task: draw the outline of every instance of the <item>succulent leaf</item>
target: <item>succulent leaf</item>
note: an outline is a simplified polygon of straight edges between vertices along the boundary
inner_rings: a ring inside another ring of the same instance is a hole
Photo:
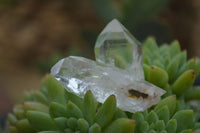
[[[28,111],[26,115],[30,123],[33,128],[39,131],[52,130],[56,130],[56,127],[54,123],[49,114],[37,111]]]
[[[63,117],[69,117],[70,116],[67,112],[67,110],[65,106],[61,104],[55,102],[51,102],[49,107],[49,111],[50,115],[52,118]]]
[[[77,105],[70,101],[68,101],[66,111],[67,113],[66,114],[72,117],[79,118],[83,118],[83,116],[82,112]]]
[[[177,112],[176,112],[172,118],[172,119],[176,119],[177,121],[177,132],[179,132],[183,130],[184,129],[188,129],[189,127],[189,129],[193,127],[193,116],[194,112],[191,110],[181,110]]]
[[[175,110],[176,106],[176,96],[174,95],[167,97],[158,103],[155,108],[155,111],[157,111],[161,108],[165,106],[167,106],[169,110],[170,114],[170,116],[172,116]]]
[[[59,102],[57,103],[65,104],[66,102],[65,103],[65,98],[64,96],[65,92],[64,88],[61,84],[60,85],[56,79],[55,81],[55,78],[51,75],[50,75],[46,77],[44,81],[46,85],[46,89],[49,90],[46,92],[48,92],[47,94],[50,101]]]
[[[147,80],[152,83],[162,88],[168,83],[168,74],[164,70],[160,68],[155,66],[151,66],[149,70],[148,76]]]
[[[177,120],[176,119],[172,119],[170,120],[169,120],[166,126],[166,131],[169,133],[176,133],[177,125]]]
[[[189,70],[185,72],[175,81],[175,82],[172,86],[172,90],[176,95],[181,96],[181,94],[182,94],[188,89],[192,86],[195,80],[195,72],[193,70]]]
[[[101,127],[96,123],[92,125],[89,129],[89,133],[101,133]]]
[[[98,103],[94,97],[91,91],[89,91],[85,94],[84,99],[84,110],[83,108],[84,118],[89,122],[90,126],[93,122],[95,117],[96,111],[96,109],[98,105]]]
[[[133,120],[131,120],[127,118],[121,118],[119,119],[118,119],[112,122],[111,125],[110,125],[105,129],[104,133],[133,133],[135,125],[135,121]]]
[[[116,110],[116,100],[114,95],[112,95],[107,98],[107,99],[98,111],[95,117],[95,122],[97,122],[103,129],[106,125],[107,126],[108,123],[110,123],[113,117]]]
[[[35,102],[24,102],[22,105],[25,112],[32,110],[33,112],[35,110],[40,111],[46,113],[50,112],[49,111],[49,110],[48,106],[45,105],[41,103]]]
[[[67,118],[65,117],[58,117],[54,119],[54,122],[56,126],[60,131],[65,131],[63,130],[68,127],[66,126],[67,124]]]
[[[159,118],[159,120],[163,120],[166,124],[168,122],[170,117],[170,113],[168,107],[166,105],[162,107],[156,111],[157,114]]]
[[[27,119],[24,119],[17,121],[15,125],[17,129],[20,133],[34,133],[35,132],[34,128],[30,125]]]

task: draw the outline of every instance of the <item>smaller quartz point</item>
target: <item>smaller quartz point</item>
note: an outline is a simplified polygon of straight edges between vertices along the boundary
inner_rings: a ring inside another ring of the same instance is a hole
[[[118,20],[114,19],[108,24],[100,34],[97,39],[95,46],[95,53],[96,61],[110,65],[118,67],[125,69],[133,75],[136,80],[144,79],[144,74],[142,64],[142,54],[140,42],[135,39],[131,34]]]
[[[129,73],[125,70],[116,67],[104,66],[106,65],[81,57],[71,56],[61,60],[51,68],[51,73],[66,89],[66,90],[79,96],[83,98],[85,94],[88,90],[92,91],[92,92],[97,100],[102,103],[111,95],[115,95],[117,100],[117,106],[121,109],[125,111],[133,112],[142,111],[155,104],[160,101],[160,96],[164,94],[165,91],[143,80],[139,81],[134,80]]]

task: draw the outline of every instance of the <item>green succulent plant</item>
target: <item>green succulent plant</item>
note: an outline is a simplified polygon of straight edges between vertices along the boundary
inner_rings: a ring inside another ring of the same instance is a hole
[[[167,91],[167,93],[160,102],[156,105],[143,112],[131,113],[122,111],[116,107],[116,100],[114,95],[109,96],[105,102],[101,104],[96,101],[92,93],[89,90],[85,95],[83,99],[71,93],[67,92],[61,84],[52,76],[48,75],[44,78],[39,91],[32,91],[26,95],[23,103],[15,106],[12,113],[7,116],[10,124],[10,133],[87,133],[158,133],[192,133],[192,132],[196,133],[200,132],[199,114],[192,110],[192,106],[184,102],[186,100],[199,99],[200,93],[198,87],[194,89],[192,85],[196,77],[199,73],[199,59],[192,59],[186,62],[186,52],[180,50],[180,47],[177,41],[174,42],[170,45],[164,45],[158,48],[154,38],[149,38],[143,45],[145,79],[152,83],[153,83]]]
[[[179,98],[184,98],[186,101],[200,99],[200,91],[199,87],[193,87],[194,82],[197,76],[199,75],[200,71],[200,59],[198,58],[194,58],[187,61],[187,52],[185,51],[181,51],[180,45],[179,45],[178,41],[174,41],[169,45],[165,44],[160,47],[158,47],[154,38],[149,38],[144,42],[143,46],[143,50],[144,62],[143,68],[145,73],[145,79],[150,82],[166,90],[167,92],[166,96],[174,94]]]

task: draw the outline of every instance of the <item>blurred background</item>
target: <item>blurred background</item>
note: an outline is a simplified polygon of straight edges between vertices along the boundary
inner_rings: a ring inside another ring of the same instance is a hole
[[[176,38],[181,44],[183,49],[187,49],[189,57],[196,56],[200,56],[200,35],[200,0],[114,0],[41,0],[0,0],[0,118],[3,118],[7,112],[11,111],[13,104],[18,103],[23,97],[23,92],[30,90],[38,89],[43,76],[50,71],[51,66],[63,57],[71,55],[77,55],[89,58],[94,59],[94,55],[93,50],[96,39],[98,35],[107,23],[114,18],[120,20],[123,25],[129,29],[132,34],[142,42],[146,37],[151,36],[156,37],[158,44],[169,43]]]

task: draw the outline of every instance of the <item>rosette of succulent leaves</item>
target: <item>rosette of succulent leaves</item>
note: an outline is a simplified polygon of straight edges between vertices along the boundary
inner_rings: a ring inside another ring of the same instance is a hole
[[[14,105],[13,112],[8,115],[10,133],[181,133],[200,133],[200,124],[198,121],[200,117],[197,107],[191,106],[188,101],[200,99],[200,87],[193,87],[193,84],[200,71],[200,60],[197,58],[187,60],[187,55],[186,51],[182,51],[179,44],[176,40],[169,45],[166,44],[158,47],[154,38],[148,38],[143,44],[143,57],[145,77],[146,80],[162,88],[167,91],[158,104],[142,112],[131,113],[122,111],[116,107],[116,101],[115,96],[111,96],[102,104],[96,101],[92,93],[89,90],[82,99],[66,91],[60,83],[51,75],[47,75],[42,82],[41,87],[38,91],[32,91],[26,95],[23,103],[15,106]]]

